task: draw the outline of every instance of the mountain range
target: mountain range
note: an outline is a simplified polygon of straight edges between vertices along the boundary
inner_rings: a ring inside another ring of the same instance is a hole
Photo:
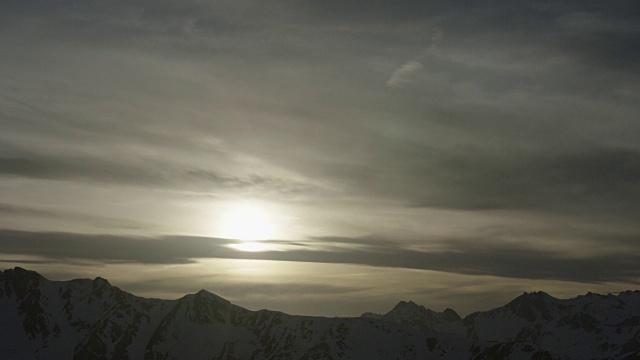
[[[401,301],[386,314],[367,313],[354,318],[297,316],[269,310],[250,311],[204,290],[173,300],[141,298],[121,290],[102,278],[51,281],[34,272],[17,267],[0,272],[0,359],[339,359],[574,359],[640,359],[640,290],[604,295],[590,293],[571,299],[557,299],[543,292],[525,293],[503,306],[489,311],[476,312],[462,318],[452,309],[437,312],[411,302]]]

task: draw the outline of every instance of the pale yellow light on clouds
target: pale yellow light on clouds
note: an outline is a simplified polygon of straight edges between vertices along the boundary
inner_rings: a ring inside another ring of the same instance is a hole
[[[433,271],[351,265],[254,260],[217,259],[199,260],[195,263],[178,265],[120,264],[93,265],[89,263],[61,264],[32,263],[25,265],[19,261],[40,259],[0,254],[3,260],[1,268],[24,267],[32,269],[53,280],[66,280],[79,277],[85,278],[104,277],[113,285],[139,296],[172,299],[204,289],[223,297],[238,305],[254,310],[265,308],[294,314],[328,316],[357,316],[366,311],[386,313],[400,300],[410,300],[439,312],[450,306],[462,316],[474,311],[487,310],[508,302],[524,292],[545,291],[558,298],[570,298],[590,291],[600,293],[617,292],[632,288],[633,284],[612,283],[590,284],[552,280],[530,280],[477,275],[465,275]]]

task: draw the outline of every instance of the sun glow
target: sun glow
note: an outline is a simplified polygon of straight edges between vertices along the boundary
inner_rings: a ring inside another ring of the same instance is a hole
[[[228,210],[222,218],[219,225],[219,232],[221,237],[240,240],[252,241],[267,240],[273,238],[274,234],[273,226],[269,216],[261,205],[250,203],[241,203],[233,206]],[[244,250],[247,251],[257,251],[255,250]]]
[[[229,247],[240,251],[249,252],[262,252],[267,251],[272,249],[264,243],[256,242],[243,242],[241,243],[228,245]]]

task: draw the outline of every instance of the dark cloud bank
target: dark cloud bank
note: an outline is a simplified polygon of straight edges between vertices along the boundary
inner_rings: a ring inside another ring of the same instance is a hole
[[[431,252],[412,250],[387,240],[354,238],[319,238],[308,241],[268,241],[267,244],[286,245],[292,250],[284,251],[242,252],[229,247],[228,244],[238,244],[235,240],[202,237],[168,236],[153,238],[63,233],[45,233],[3,230],[0,233],[0,245],[4,254],[41,256],[51,262],[72,262],[93,261],[101,263],[113,263],[182,264],[191,262],[197,258],[256,259],[265,260],[355,264],[374,266],[432,270],[464,274],[485,275],[533,279],[549,279],[588,282],[622,281],[635,282],[640,274],[640,253],[632,252],[576,257],[556,252],[541,250],[525,245],[498,243],[485,238],[448,240],[446,247]],[[636,242],[637,237],[629,236],[611,240],[619,243]]]

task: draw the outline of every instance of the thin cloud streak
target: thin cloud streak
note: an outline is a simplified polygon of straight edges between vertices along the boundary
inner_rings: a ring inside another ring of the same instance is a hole
[[[424,67],[419,61],[413,60],[403,65],[399,68],[394,71],[391,76],[386,82],[387,86],[392,87],[401,87],[411,82],[413,76]]]

